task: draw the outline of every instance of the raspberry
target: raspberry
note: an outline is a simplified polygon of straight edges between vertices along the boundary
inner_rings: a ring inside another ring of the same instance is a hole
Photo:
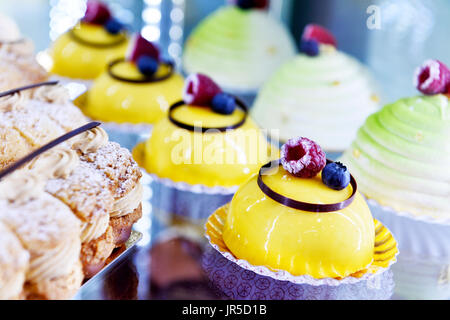
[[[333,45],[331,46],[337,47],[337,42],[332,33],[325,28],[319,25],[315,24],[308,24],[305,28],[302,35],[302,40],[315,40],[322,44]]]
[[[197,73],[198,74],[192,74],[188,76],[185,82],[185,86],[183,90],[183,99],[186,104],[195,105],[199,105],[210,106],[214,97],[218,94],[222,92],[221,88],[210,78],[206,75]]]
[[[129,55],[129,60],[136,63],[138,59],[142,56],[148,56],[154,59],[159,62],[160,60],[160,54],[159,50],[156,46],[139,34],[137,34],[131,43],[130,47],[131,49]]]
[[[441,93],[447,93],[450,88],[450,71],[445,64],[437,60],[428,60],[423,63],[423,65],[416,69],[414,80],[414,84],[417,89],[421,92],[426,95],[431,95]]]
[[[106,5],[99,1],[93,0],[89,0],[87,3],[87,7],[83,21],[89,23],[102,25],[106,23],[111,17],[111,13]]]
[[[311,178],[317,175],[326,165],[326,156],[320,146],[310,139],[302,137],[298,137],[287,141],[281,148],[281,163],[284,169],[296,177],[305,178]]]

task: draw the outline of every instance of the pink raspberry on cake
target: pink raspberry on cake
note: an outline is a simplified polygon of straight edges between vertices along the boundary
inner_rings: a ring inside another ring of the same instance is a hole
[[[425,95],[430,95],[442,93],[449,93],[450,87],[450,71],[447,66],[438,60],[426,60],[424,64],[417,69],[415,74],[414,81],[414,86]]]
[[[185,82],[185,86],[183,90],[183,99],[186,104],[195,105],[210,105],[214,97],[218,94],[222,92],[222,90],[212,79],[205,75],[200,73],[196,73],[188,76]]]
[[[317,175],[326,165],[326,156],[320,146],[310,139],[302,137],[299,137],[288,140],[281,148],[281,163],[284,169],[296,177],[305,178],[311,178]]]

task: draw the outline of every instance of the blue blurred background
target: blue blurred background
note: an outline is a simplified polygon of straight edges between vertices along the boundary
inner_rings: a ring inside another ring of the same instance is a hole
[[[385,102],[392,101],[403,96],[415,94],[415,90],[412,85],[412,77],[415,68],[428,58],[439,59],[450,65],[450,42],[447,37],[450,26],[450,0],[306,0],[272,0],[270,13],[288,26],[296,39],[300,38],[303,28],[307,23],[314,22],[321,24],[332,30],[339,42],[339,49],[353,55],[368,65],[377,79],[384,94]],[[140,30],[147,39],[158,42],[165,53],[180,62],[184,40],[198,23],[202,19],[222,5],[226,4],[226,0],[107,0],[114,13],[135,30]],[[73,25],[83,15],[86,0],[0,0],[0,11],[15,18],[24,34],[34,40],[37,51],[45,50],[54,39]],[[380,28],[370,29],[366,22],[371,18],[373,5],[379,13],[377,17]]]

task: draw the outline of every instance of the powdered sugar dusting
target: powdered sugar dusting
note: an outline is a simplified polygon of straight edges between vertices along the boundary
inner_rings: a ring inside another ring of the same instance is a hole
[[[67,238],[73,238],[74,233],[79,236],[80,232],[80,222],[72,213],[70,209],[61,202],[48,194],[44,193],[38,198],[28,201],[30,202],[18,204],[0,199],[0,220],[12,230],[20,239],[25,249],[37,252],[54,249],[62,241]]]
[[[135,187],[142,175],[142,174],[137,164],[132,157],[131,153],[127,149],[120,147],[120,145],[114,142],[110,142],[99,149],[95,153],[91,153],[81,156],[81,160],[86,162],[93,167],[102,172],[109,182],[109,187],[116,199],[122,197],[132,190]]]
[[[53,179],[48,181],[46,187],[46,191],[59,199],[71,208],[74,213],[83,221],[92,222],[105,215],[109,215],[109,213],[112,209],[114,201],[112,194],[108,188],[108,182],[102,174],[84,162],[81,162],[66,179]]]

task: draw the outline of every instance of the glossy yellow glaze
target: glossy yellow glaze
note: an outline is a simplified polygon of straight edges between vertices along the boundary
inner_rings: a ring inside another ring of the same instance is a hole
[[[122,81],[112,78],[106,70],[104,73],[95,80],[91,88],[86,95],[86,99],[82,108],[85,114],[94,119],[111,122],[122,123],[135,123],[133,124],[145,123],[154,124],[166,115],[168,109],[173,103],[182,99],[182,91],[184,83],[183,77],[179,74],[175,73],[167,79],[161,81],[146,83],[134,83]],[[112,71],[115,74],[128,79],[140,79],[144,76],[141,75],[135,64],[125,61],[113,66]],[[167,73],[167,65],[161,64],[155,76],[156,77]]]
[[[218,186],[230,187],[242,184],[258,171],[261,166],[267,162],[270,157],[270,150],[275,153],[274,158],[278,156],[278,150],[272,150],[264,135],[249,117],[241,128],[225,132],[204,133],[188,131],[173,124],[166,117],[154,126],[150,139],[145,143],[143,160],[141,165],[149,172],[176,182],[185,182],[192,185],[200,184],[210,187]],[[212,112],[208,107],[182,106],[173,112],[174,118],[187,124],[206,127],[218,127],[227,126],[237,123],[243,118],[244,114],[238,107],[232,115],[222,115]]]
[[[119,44],[111,47],[101,48],[90,46],[76,41],[67,31],[55,41],[50,49],[50,54],[52,58],[52,64],[50,72],[59,75],[72,78],[87,79],[94,79],[106,69],[107,64],[117,58],[125,56],[129,40],[128,38]],[[114,43],[119,38],[124,35],[113,35],[107,32],[103,26],[81,23],[74,27],[73,31],[80,38],[87,41],[102,44]]]
[[[368,267],[373,262],[375,233],[372,215],[363,197],[358,192],[351,205],[337,212],[315,213],[293,209],[282,205],[266,196],[257,185],[257,178],[254,177],[241,187],[232,200],[223,231],[223,239],[226,245],[237,258],[244,259],[254,265],[263,265],[275,270],[285,270],[294,275],[309,275],[315,278],[323,278],[327,277],[342,278]],[[352,191],[350,184],[345,190],[335,191],[322,184],[320,174],[311,180],[293,177],[281,167],[272,175],[264,176],[264,182],[277,192],[299,201],[322,204],[339,202],[348,198]]]

